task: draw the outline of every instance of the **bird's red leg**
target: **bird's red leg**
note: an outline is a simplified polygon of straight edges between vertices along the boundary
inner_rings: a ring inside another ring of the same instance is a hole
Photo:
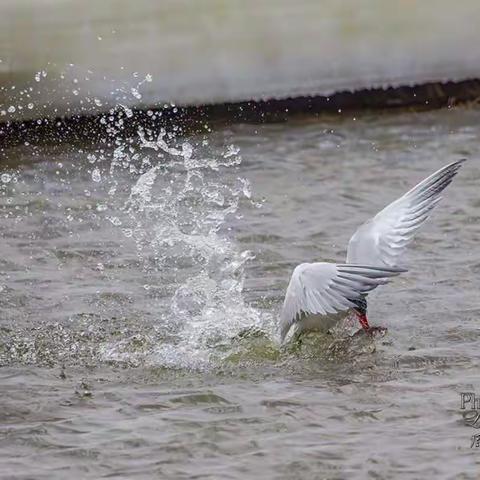
[[[370,326],[368,322],[368,318],[367,318],[366,314],[364,314],[356,312],[358,319],[363,329],[367,332],[371,331],[370,330]]]
[[[371,336],[378,336],[376,335],[384,336],[388,330],[384,327],[370,327],[367,316],[363,313],[355,312],[360,323],[362,327],[365,332],[366,333]],[[360,329],[357,333],[362,331]]]

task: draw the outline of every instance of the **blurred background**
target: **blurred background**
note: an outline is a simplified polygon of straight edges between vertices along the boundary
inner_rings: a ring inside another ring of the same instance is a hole
[[[295,2],[284,0],[198,0],[165,0],[159,1],[95,0],[2,0],[0,8],[0,104],[4,104],[2,121],[105,111],[122,101],[127,106],[149,107],[165,103],[195,105],[311,95],[329,95],[339,91],[478,78],[480,74],[479,28],[480,4],[473,0],[454,2],[447,0],[397,0],[390,2],[379,0],[302,0]],[[32,88],[28,99],[19,92]]]

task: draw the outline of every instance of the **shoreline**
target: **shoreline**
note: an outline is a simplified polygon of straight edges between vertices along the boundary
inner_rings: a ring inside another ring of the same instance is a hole
[[[131,108],[127,116],[122,108],[117,108],[114,113],[97,113],[90,115],[80,115],[19,121],[0,122],[0,148],[6,148],[26,143],[35,144],[81,141],[83,144],[87,138],[94,144],[99,142],[108,143],[119,137],[127,138],[136,136],[139,125],[144,129],[161,129],[170,130],[175,127],[177,134],[200,133],[208,129],[240,123],[268,123],[283,122],[303,116],[341,115],[350,112],[385,111],[389,112],[407,109],[422,111],[455,106],[480,99],[480,79],[469,79],[461,81],[430,82],[417,85],[382,88],[362,89],[354,91],[341,91],[329,96],[316,95],[233,102],[216,103],[197,106],[177,106],[141,108]]]

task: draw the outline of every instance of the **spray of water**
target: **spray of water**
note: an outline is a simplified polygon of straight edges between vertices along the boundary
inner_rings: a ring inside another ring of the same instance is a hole
[[[95,319],[88,317],[88,330],[97,343],[89,349],[96,361],[142,363],[178,368],[205,368],[222,360],[231,353],[232,342],[245,330],[270,331],[270,316],[245,303],[242,292],[245,280],[245,265],[254,258],[254,254],[239,247],[235,240],[235,230],[241,222],[240,208],[256,208],[248,180],[241,177],[241,157],[239,149],[232,144],[214,148],[209,145],[208,136],[186,138],[179,135],[179,129],[157,131],[138,125],[136,138],[121,136],[128,122],[135,121],[129,107],[119,99],[117,106],[97,118],[109,135],[98,148],[81,153],[83,160],[80,164],[67,166],[58,161],[59,188],[69,188],[75,180],[66,168],[77,168],[77,175],[89,175],[84,199],[72,199],[71,206],[57,205],[65,210],[64,222],[71,228],[84,220],[74,215],[79,203],[86,203],[88,221],[109,223],[126,242],[133,242],[139,269],[146,281],[142,289],[152,295],[150,310],[155,318],[154,332],[139,331],[129,336],[102,336]],[[33,183],[24,181],[21,170],[11,169],[1,175],[2,196],[7,200],[18,198],[14,184],[31,190],[24,194],[29,198],[37,194],[31,191]],[[77,332],[64,343],[79,344],[86,338]],[[84,102],[100,108],[103,104],[99,99]],[[127,95],[140,95],[141,84]],[[41,84],[46,75],[39,71],[37,83]],[[104,266],[100,260],[95,269],[104,272]],[[67,330],[60,323],[58,329],[63,336]],[[161,109],[149,117],[161,116]],[[20,222],[23,215],[14,212]],[[48,192],[41,192],[48,202]],[[98,312],[109,316],[110,311]],[[32,93],[26,92],[29,102]]]
[[[229,220],[238,215],[240,200],[245,199],[252,203],[249,182],[236,174],[242,159],[237,148],[230,144],[220,155],[210,156],[205,148],[197,155],[192,144],[185,141],[178,146],[174,135],[169,137],[163,129],[156,137],[139,130],[139,151],[126,153],[124,146],[116,147],[108,174],[115,183],[117,170],[126,171],[136,179],[122,208],[124,220],[116,222],[124,234],[135,241],[138,256],[146,271],[155,270],[157,283],[146,284],[143,288],[162,290],[164,282],[174,287],[169,298],[158,311],[158,322],[172,335],[169,342],[161,342],[152,349],[149,361],[168,367],[204,368],[227,353],[232,339],[247,328],[264,328],[266,320],[259,311],[245,303],[242,294],[245,277],[244,264],[255,257],[253,253],[239,248],[228,232]],[[105,359],[115,359],[118,352],[108,344],[104,349]]]

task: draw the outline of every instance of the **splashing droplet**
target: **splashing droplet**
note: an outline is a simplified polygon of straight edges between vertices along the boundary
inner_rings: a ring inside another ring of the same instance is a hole
[[[142,96],[137,89],[132,87],[131,90],[132,95],[137,99],[139,100],[143,97]]]
[[[238,179],[242,185],[242,192],[246,198],[250,199],[252,195],[251,190],[251,186],[249,180],[244,178],[240,178]]]
[[[120,226],[122,223],[120,219],[118,217],[114,216],[115,217],[107,217],[107,218],[112,224],[116,226]]]
[[[227,150],[223,155],[224,158],[228,158],[232,156],[236,155],[240,152],[240,148],[235,146],[235,145],[232,144],[227,147]]]
[[[91,176],[93,181],[97,183],[100,182],[101,182],[102,179],[100,171],[98,168],[95,168],[92,172]]]

